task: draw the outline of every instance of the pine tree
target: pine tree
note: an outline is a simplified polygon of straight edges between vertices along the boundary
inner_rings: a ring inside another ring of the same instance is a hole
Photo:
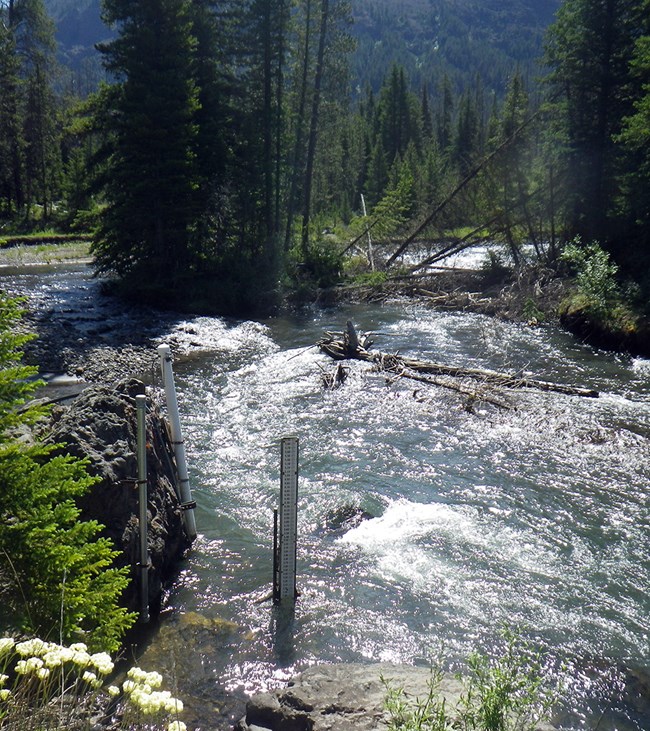
[[[55,75],[54,40],[54,25],[47,15],[42,0],[11,0],[8,4],[0,6],[0,192],[6,211],[29,214],[32,203],[41,202],[46,217],[50,211],[54,196],[58,193],[60,170],[60,136],[55,99],[52,90],[52,79]]]
[[[146,281],[155,285],[175,287],[197,265],[190,255],[190,241],[197,214],[197,189],[199,182],[196,160],[197,132],[195,117],[199,104],[194,74],[194,56],[196,40],[192,33],[191,3],[187,0],[146,0],[136,3],[125,0],[105,0],[105,20],[120,31],[118,38],[102,47],[107,70],[117,77],[117,83],[107,98],[110,108],[103,113],[111,123],[106,153],[107,162],[102,181],[107,204],[93,249],[99,273],[113,271],[134,283]]]
[[[22,210],[24,203],[22,154],[23,146],[20,100],[20,63],[16,48],[16,39],[14,30],[15,16],[12,2],[6,9],[0,9],[0,194],[6,214],[10,214],[15,210]]]
[[[101,527],[96,521],[81,521],[76,501],[96,481],[87,474],[85,462],[64,454],[54,455],[60,445],[45,445],[37,441],[27,445],[16,439],[17,434],[43,416],[43,409],[24,406],[39,385],[33,378],[37,369],[22,365],[22,348],[31,336],[15,334],[21,312],[18,303],[0,292],[0,451],[0,492],[3,498],[0,513],[0,623],[7,628],[56,640],[62,637],[67,641],[83,640],[93,648],[114,651],[134,618],[119,606],[119,599],[128,582],[127,569],[115,569],[112,565],[117,554],[108,540],[98,537]]]
[[[621,192],[621,217],[623,221],[622,232],[626,239],[631,245],[626,253],[630,266],[639,271],[647,270],[647,264],[650,259],[650,1],[644,3],[644,21],[642,27],[643,34],[636,41],[631,66],[631,87],[634,100],[632,112],[623,118],[621,134],[615,139],[622,153],[620,172]],[[643,283],[647,291],[650,284],[646,277]]]
[[[616,172],[617,152],[614,140],[621,128],[623,118],[631,112],[631,102],[628,90],[629,68],[642,11],[641,2],[622,0],[566,0],[549,32],[545,63],[552,69],[549,78],[555,107],[558,139],[566,141],[564,165],[571,205],[570,233],[581,234],[585,241],[598,240],[612,244],[616,228],[612,214],[618,191]]]
[[[428,93],[426,85],[423,84],[421,96],[421,107],[422,129],[422,136],[426,141],[430,141],[433,136],[433,120],[429,102]]]
[[[454,114],[454,100],[451,85],[449,78],[445,75],[442,83],[440,107],[436,115],[438,143],[439,148],[443,154],[447,153],[453,141],[453,133],[452,122]]]
[[[475,164],[480,150],[480,122],[474,98],[466,90],[460,102],[455,136],[453,142],[453,160],[461,178],[465,177]]]

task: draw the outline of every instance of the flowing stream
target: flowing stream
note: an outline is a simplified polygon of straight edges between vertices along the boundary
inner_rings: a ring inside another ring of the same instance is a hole
[[[273,687],[314,662],[383,661],[426,664],[441,656],[455,669],[473,649],[491,651],[505,622],[544,648],[549,666],[565,677],[566,708],[555,721],[565,730],[644,731],[650,728],[648,692],[650,555],[648,502],[650,465],[650,361],[593,350],[553,327],[530,328],[474,315],[442,313],[405,302],[382,305],[354,305],[253,322],[214,318],[160,319],[156,339],[193,343],[192,355],[177,358],[175,369],[200,535],[167,598],[166,607],[141,661],[173,673],[192,720],[201,728],[213,728],[216,713],[224,724],[243,694]],[[391,382],[361,362],[348,362],[349,376],[342,389],[324,391],[320,372],[333,364],[312,346],[324,330],[341,330],[347,318],[375,336],[376,348],[456,365],[531,372],[535,377],[601,390],[599,400],[530,391],[500,394],[509,410],[474,402],[454,392],[403,380]],[[279,498],[279,439],[288,433],[300,437],[298,584],[300,596],[294,613],[275,610],[266,598],[271,590],[273,513]],[[64,316],[86,311],[99,296],[96,283],[82,270],[5,274],[8,286]],[[363,512],[366,519],[341,526],[336,517]]]

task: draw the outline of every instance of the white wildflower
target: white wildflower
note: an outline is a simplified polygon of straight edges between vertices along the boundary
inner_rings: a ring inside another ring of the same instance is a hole
[[[15,647],[17,653],[23,657],[30,656],[39,656],[42,652],[47,650],[47,643],[38,638],[34,638],[16,644]]]
[[[74,659],[75,653],[71,648],[63,646],[59,646],[58,653],[61,659],[62,663],[70,662]]]
[[[8,689],[0,689],[0,701],[7,701],[10,696],[11,696],[11,691]]]
[[[114,685],[110,685],[107,689],[108,694],[112,697],[116,697],[120,695],[120,688]]]
[[[44,662],[46,667],[53,669],[62,665],[62,661],[60,655],[57,653],[51,652],[47,652],[43,657]]]
[[[87,651],[83,650],[73,650],[72,661],[75,665],[77,665],[81,668],[85,668],[90,664],[91,660],[91,656]]]
[[[162,685],[163,679],[162,675],[155,671],[146,673],[143,683],[149,686],[153,689],[158,689]]]
[[[5,684],[9,677],[8,675],[4,674],[0,674],[0,687],[4,685]]]
[[[128,694],[132,694],[137,687],[137,684],[132,680],[126,680],[125,682],[124,680],[122,687],[124,692]]]
[[[86,682],[91,683],[97,680],[97,678],[96,674],[90,671],[85,671],[82,676],[82,680]]]
[[[140,668],[136,666],[134,666],[127,671],[127,676],[133,680],[138,683],[145,683],[148,673]]]
[[[182,712],[183,708],[183,702],[179,699],[171,697],[171,698],[166,699],[164,706],[165,710],[169,713],[178,713]]]
[[[187,731],[187,727],[185,723],[181,721],[176,720],[169,723],[167,727],[167,731]]]
[[[104,652],[92,654],[90,660],[91,664],[95,667],[100,674],[107,675],[111,673],[114,667],[114,664],[109,654]]]
[[[69,649],[74,652],[87,652],[88,649],[86,644],[85,644],[81,642],[77,642],[79,643],[74,643],[69,646]]]
[[[14,648],[15,644],[15,640],[10,637],[2,637],[0,640],[0,657],[6,654]]]
[[[36,672],[36,676],[41,680],[45,680],[49,677],[51,670],[46,667],[40,667]]]
[[[15,672],[20,675],[24,675],[28,673],[29,671],[27,665],[27,661],[23,660],[21,660],[16,663],[15,670]]]

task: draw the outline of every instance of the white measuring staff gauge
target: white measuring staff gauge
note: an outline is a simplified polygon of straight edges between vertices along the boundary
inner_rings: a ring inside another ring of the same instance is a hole
[[[281,474],[280,497],[279,532],[279,541],[277,561],[278,576],[274,594],[276,601],[282,602],[286,600],[294,601],[297,595],[296,582],[297,530],[298,476],[299,441],[298,437],[286,437],[281,439]]]

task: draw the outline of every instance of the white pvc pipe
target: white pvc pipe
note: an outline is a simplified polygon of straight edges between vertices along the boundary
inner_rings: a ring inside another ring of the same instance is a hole
[[[145,623],[149,621],[149,603],[148,580],[149,561],[148,548],[148,527],[147,504],[148,500],[147,479],[146,434],[146,395],[136,395],[137,423],[137,452],[139,503],[139,557],[141,600],[140,620]]]
[[[185,528],[190,540],[194,540],[197,535],[194,512],[195,504],[192,497],[187,469],[185,446],[182,436],[177,397],[173,374],[171,350],[169,345],[163,344],[158,347],[157,351],[160,358],[162,376],[166,397],[168,414],[170,422],[172,440],[179,479],[179,490]]]

